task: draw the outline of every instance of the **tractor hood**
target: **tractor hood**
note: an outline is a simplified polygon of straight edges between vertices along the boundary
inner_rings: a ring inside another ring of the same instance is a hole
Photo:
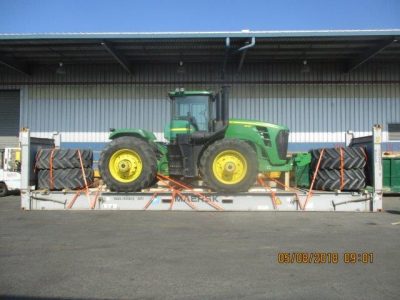
[[[286,130],[288,131],[289,130],[288,127],[280,125],[253,120],[245,119],[229,119],[229,124],[232,125],[257,126],[271,128]]]

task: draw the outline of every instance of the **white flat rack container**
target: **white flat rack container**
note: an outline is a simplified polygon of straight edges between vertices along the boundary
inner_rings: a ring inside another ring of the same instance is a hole
[[[352,139],[349,146],[364,146],[367,150],[369,167],[372,171],[372,189],[358,192],[329,192],[292,189],[286,190],[259,187],[251,189],[247,192],[232,194],[207,192],[209,191],[180,189],[178,193],[173,193],[167,188],[145,190],[141,192],[131,193],[124,193],[110,192],[101,188],[91,189],[77,193],[77,191],[41,191],[35,190],[36,175],[34,171],[34,159],[39,149],[53,147],[59,145],[59,139],[46,139],[31,137],[28,129],[23,129],[20,134],[21,153],[22,157],[21,172],[21,208],[25,210],[135,210],[158,211],[164,210],[181,211],[325,211],[374,212],[382,210],[382,173],[381,140],[382,128],[378,125],[374,125],[370,136]]]

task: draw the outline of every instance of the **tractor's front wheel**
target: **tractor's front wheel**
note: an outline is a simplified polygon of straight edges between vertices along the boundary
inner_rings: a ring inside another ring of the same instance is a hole
[[[100,156],[99,163],[99,169],[102,179],[110,190],[118,192],[134,192],[150,186],[156,176],[157,166],[157,162],[156,155],[152,147],[145,141],[139,138],[126,136],[124,137],[116,138],[105,147]]]
[[[255,183],[258,172],[258,165],[256,152],[254,150],[249,144],[243,141],[234,139],[222,139],[210,145],[204,152],[200,161],[200,171],[204,181],[207,186],[216,191],[235,192],[242,192],[246,191]]]

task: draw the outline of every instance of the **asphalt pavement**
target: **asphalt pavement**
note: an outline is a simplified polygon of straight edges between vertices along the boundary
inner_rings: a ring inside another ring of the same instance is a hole
[[[18,195],[0,198],[0,298],[9,299],[212,299],[400,299],[400,197],[386,197],[384,201],[385,212],[378,213],[286,212],[209,212],[56,211],[20,211]],[[351,263],[354,252],[361,261]]]

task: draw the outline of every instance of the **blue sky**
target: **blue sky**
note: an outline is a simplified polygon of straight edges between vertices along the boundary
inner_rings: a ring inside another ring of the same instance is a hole
[[[116,0],[110,1],[74,0],[0,0],[0,33],[58,32],[105,32],[184,31],[233,31],[245,29],[256,30],[306,30],[329,29],[387,29],[400,28],[400,0],[302,0],[277,0],[273,1],[251,0],[207,0],[187,1],[181,0],[157,1],[153,0],[141,1]]]

